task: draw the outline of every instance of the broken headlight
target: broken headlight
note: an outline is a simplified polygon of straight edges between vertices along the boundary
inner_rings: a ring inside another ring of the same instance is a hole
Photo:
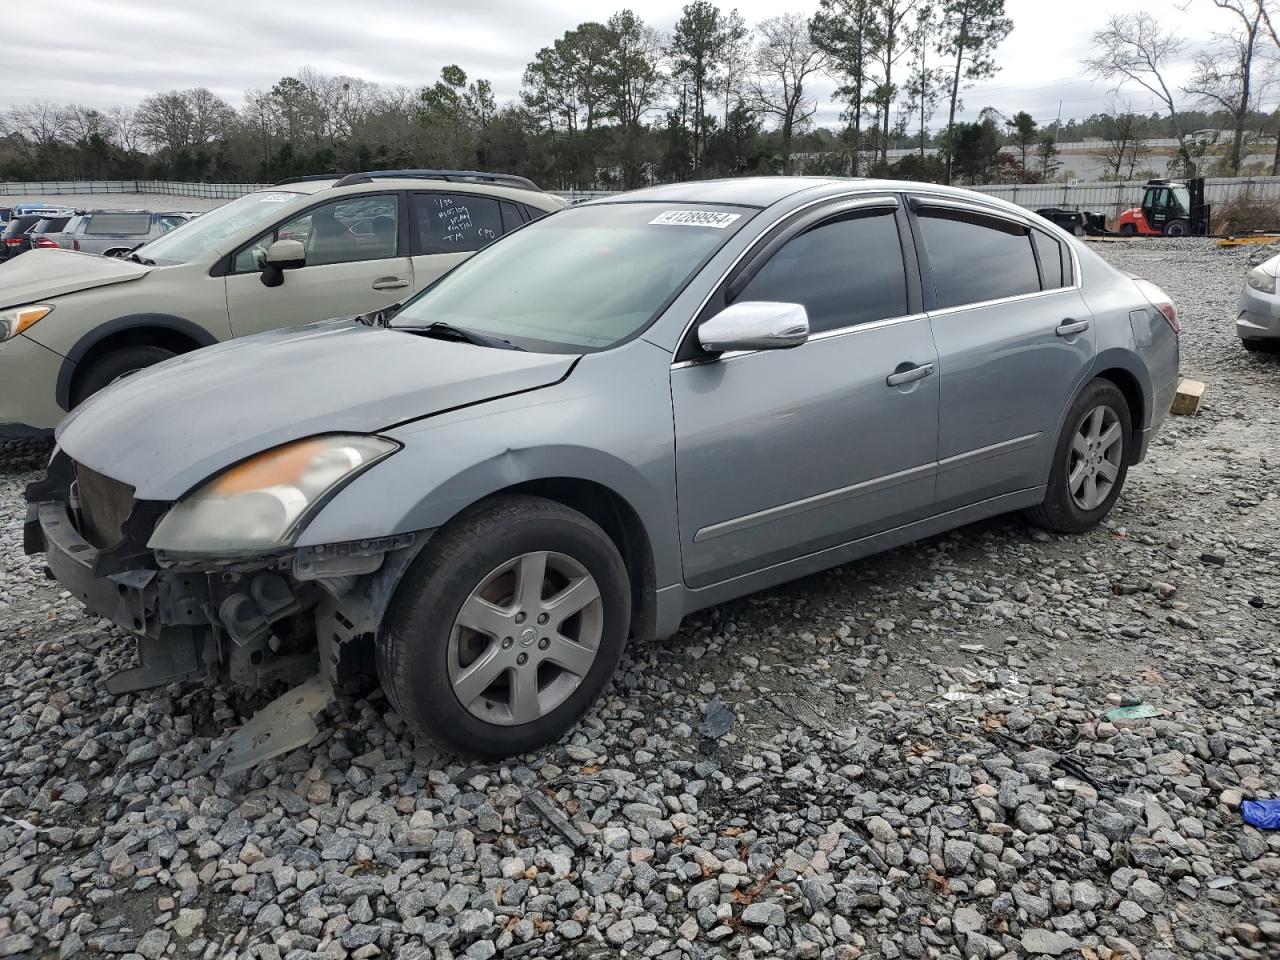
[[[297,441],[264,452],[226,470],[175,504],[163,517],[148,542],[150,548],[176,553],[255,552],[287,545],[309,513],[350,480],[400,447],[394,441],[371,435],[329,435]]]
[[[0,311],[0,343],[20,334],[53,311],[54,307],[48,304],[33,304]]]

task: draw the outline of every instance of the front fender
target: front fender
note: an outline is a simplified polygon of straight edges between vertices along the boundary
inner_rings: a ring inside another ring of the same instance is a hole
[[[645,528],[653,552],[656,583],[660,586],[680,582],[674,475],[673,425],[667,375],[670,355],[638,340],[625,348],[588,357],[565,382],[521,396],[507,398],[383,431],[405,447],[340,491],[307,526],[297,543],[305,546],[434,529],[483,498],[530,481],[561,479],[585,481],[603,486],[630,506]]]

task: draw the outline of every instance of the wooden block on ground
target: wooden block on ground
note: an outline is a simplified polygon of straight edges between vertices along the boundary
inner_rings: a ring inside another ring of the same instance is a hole
[[[1182,379],[1179,384],[1171,408],[1171,413],[1178,415],[1196,415],[1200,408],[1207,385],[1202,382],[1189,379]]]

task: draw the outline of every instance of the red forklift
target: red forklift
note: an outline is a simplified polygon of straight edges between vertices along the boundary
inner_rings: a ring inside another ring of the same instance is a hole
[[[1204,200],[1204,178],[1193,178],[1184,183],[1164,178],[1147,181],[1142,203],[1125,211],[1117,218],[1115,231],[1124,236],[1208,236],[1210,231],[1210,209]]]

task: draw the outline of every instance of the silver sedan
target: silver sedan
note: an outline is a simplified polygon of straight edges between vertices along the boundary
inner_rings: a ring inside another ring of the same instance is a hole
[[[1251,351],[1272,350],[1280,348],[1280,296],[1277,292],[1277,274],[1280,270],[1280,254],[1251,269],[1241,290],[1236,327],[1236,331],[1246,349]]]

